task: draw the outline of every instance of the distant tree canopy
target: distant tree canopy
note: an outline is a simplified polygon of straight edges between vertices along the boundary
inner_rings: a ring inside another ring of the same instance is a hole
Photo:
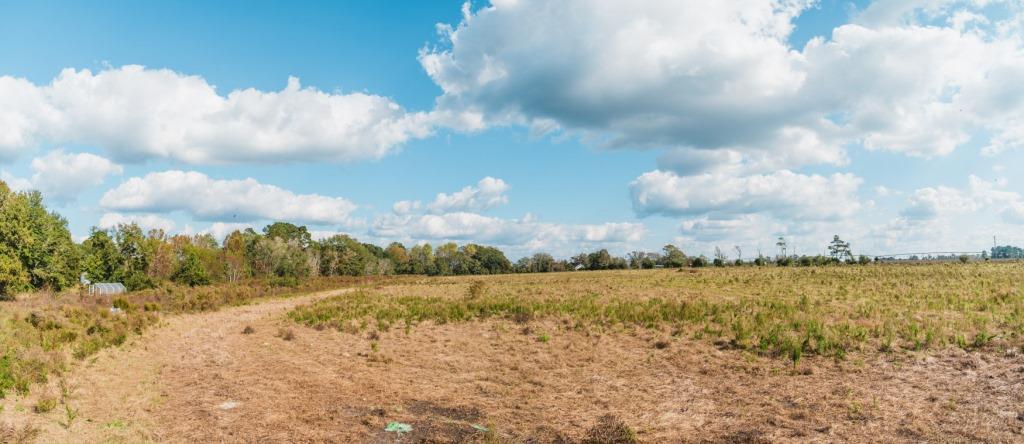
[[[1014,246],[1006,245],[1004,246],[996,246],[991,249],[991,259],[1019,259],[1024,258],[1024,249]]]
[[[832,241],[829,245],[828,248],[830,256],[833,260],[839,261],[852,260],[853,258],[850,248],[850,244],[848,242],[842,241],[838,235],[835,235]]]
[[[297,226],[291,223],[283,222],[276,222],[263,228],[263,232],[268,238],[277,239],[287,242],[295,242],[300,248],[306,248],[312,243],[311,235],[305,226]]]

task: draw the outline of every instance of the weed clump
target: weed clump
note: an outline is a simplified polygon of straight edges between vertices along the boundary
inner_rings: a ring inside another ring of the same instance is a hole
[[[251,326],[248,325],[242,330],[242,334],[248,335],[251,334],[255,333],[255,329]]]
[[[633,444],[637,442],[636,433],[627,425],[615,416],[610,414],[598,417],[597,424],[588,430],[587,434],[582,441],[583,444]]]
[[[38,414],[43,414],[52,411],[56,408],[57,404],[57,400],[48,396],[43,398],[39,399],[33,408],[33,411]]]
[[[287,341],[291,341],[295,339],[295,335],[293,330],[289,328],[280,328],[275,336],[283,340]]]
[[[486,288],[486,283],[481,280],[477,280],[470,284],[468,291],[468,298],[475,299],[483,296]]]

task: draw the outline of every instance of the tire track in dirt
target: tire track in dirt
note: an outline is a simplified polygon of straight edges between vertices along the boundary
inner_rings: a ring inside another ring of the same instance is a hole
[[[104,350],[81,367],[71,371],[66,379],[72,391],[69,404],[79,412],[68,429],[58,423],[66,420],[67,413],[59,409],[47,415],[25,416],[42,433],[36,442],[180,442],[188,433],[181,433],[177,424],[187,428],[195,417],[229,411],[231,399],[218,400],[223,393],[203,390],[214,386],[202,381],[223,381],[227,376],[221,369],[253,352],[252,341],[258,334],[266,346],[256,347],[256,352],[273,353],[275,345],[267,341],[268,333],[287,324],[283,315],[298,305],[349,292],[353,289],[337,289],[295,297],[265,300],[249,305],[226,308],[213,312],[171,316],[122,347]],[[198,411],[179,411],[182,397],[199,404],[210,403],[209,407]],[[246,326],[252,327],[257,334],[241,335]]]

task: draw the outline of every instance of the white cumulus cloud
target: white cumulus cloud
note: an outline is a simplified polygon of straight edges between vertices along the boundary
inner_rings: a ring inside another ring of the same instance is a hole
[[[103,207],[111,210],[160,213],[182,211],[199,220],[242,222],[266,219],[325,225],[344,225],[352,223],[351,214],[357,206],[345,198],[310,194],[297,194],[273,185],[263,184],[251,178],[239,180],[221,180],[211,178],[202,173],[172,170],[151,173],[141,177],[133,177],[105,193],[100,202]]]
[[[0,75],[0,154],[9,156],[46,142],[91,144],[104,148],[114,159],[131,161],[153,158],[167,158],[195,164],[308,160],[328,160],[345,161],[380,158],[410,139],[425,137],[430,133],[429,115],[422,113],[408,113],[389,98],[362,93],[331,93],[301,86],[298,79],[290,78],[285,88],[279,91],[262,91],[252,88],[220,93],[202,77],[183,74],[167,69],[149,69],[135,64],[98,71],[65,69],[49,84],[37,85],[20,78]]]
[[[720,163],[743,166],[748,172],[770,171],[812,164],[844,164],[848,159],[844,151],[852,144],[924,157],[945,155],[976,137],[987,144],[986,152],[993,153],[1024,146],[1024,49],[1018,32],[1023,16],[1014,2],[880,1],[858,14],[855,22],[835,28],[829,37],[813,39],[802,49],[789,46],[794,19],[815,2],[752,0],[721,2],[682,0],[624,2],[613,0],[506,0],[472,11],[465,9],[463,20],[455,26],[441,25],[442,42],[421,52],[420,63],[444,93],[438,101],[438,116],[452,116],[451,126],[475,129],[492,125],[521,124],[540,132],[560,129],[601,145],[724,150],[724,155],[693,151],[664,156],[661,167],[687,174],[705,171]]]
[[[907,205],[901,212],[902,217],[913,220],[932,220],[972,214],[981,210],[988,210],[1000,216],[1003,221],[1012,224],[1024,224],[1024,196],[1017,192],[1006,189],[1006,180],[987,181],[975,175],[969,175],[967,189],[961,189],[945,186],[926,187],[915,190],[909,197]]]
[[[12,183],[13,187],[19,189],[34,189],[39,191],[46,197],[62,203],[73,201],[78,194],[85,189],[101,185],[108,176],[122,174],[123,168],[107,159],[90,153],[66,153],[61,150],[54,150],[43,156],[33,159],[30,165],[33,175],[28,179],[21,179],[5,174],[4,179]]]
[[[476,186],[466,186],[461,190],[451,194],[439,193],[433,201],[427,205],[428,210],[435,213],[443,213],[457,211],[480,211],[489,209],[508,202],[508,198],[504,193],[510,188],[503,180],[491,177],[485,177],[478,182]]]
[[[843,218],[855,213],[861,206],[856,193],[863,180],[851,174],[834,174],[830,176],[806,175],[783,170],[768,174],[737,176],[710,173],[691,176],[679,176],[672,172],[657,170],[643,174],[630,184],[634,208],[639,215],[695,216],[709,214],[718,215],[763,213],[786,219],[801,219],[824,220]]]

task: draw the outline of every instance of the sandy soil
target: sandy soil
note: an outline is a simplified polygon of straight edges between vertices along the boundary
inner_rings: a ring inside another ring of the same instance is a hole
[[[953,349],[935,354],[853,356],[842,362],[820,359],[805,360],[796,370],[786,362],[650,331],[597,332],[577,331],[555,322],[520,325],[504,321],[448,325],[422,325],[407,331],[347,333],[298,327],[283,316],[293,306],[338,292],[326,292],[299,298],[276,300],[209,313],[175,317],[123,347],[106,351],[71,374],[72,404],[80,413],[68,430],[61,426],[65,412],[14,415],[16,421],[31,421],[42,433],[37,442],[456,442],[496,440],[500,442],[573,442],[598,432],[598,418],[608,414],[632,428],[642,442],[1024,442],[1024,356],[1012,351],[965,352]],[[401,435],[383,431],[390,421],[408,422],[414,431]]]

